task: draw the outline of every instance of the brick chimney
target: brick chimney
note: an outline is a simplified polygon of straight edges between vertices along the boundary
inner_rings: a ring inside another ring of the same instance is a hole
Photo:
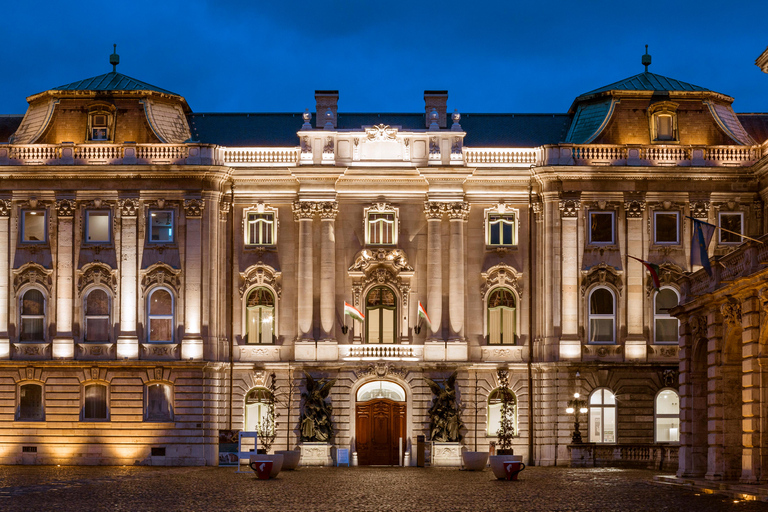
[[[316,110],[316,128],[325,128],[330,120],[333,129],[337,128],[337,111],[339,94],[338,90],[315,90]],[[329,109],[332,115],[329,118],[326,114]]]
[[[437,123],[439,127],[443,129],[447,127],[447,106],[448,90],[424,90],[425,110],[425,124],[428,129],[430,126],[430,114],[434,108],[438,115]]]

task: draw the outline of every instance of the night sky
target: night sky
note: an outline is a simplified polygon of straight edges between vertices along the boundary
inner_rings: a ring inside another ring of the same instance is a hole
[[[27,96],[68,83],[111,71],[108,60],[115,42],[122,62],[117,71],[184,96],[194,112],[299,112],[314,108],[314,89],[339,89],[341,112],[422,112],[424,89],[449,89],[448,107],[463,112],[565,112],[577,95],[643,71],[640,61],[646,43],[654,60],[650,71],[734,96],[736,112],[768,112],[768,77],[753,64],[768,44],[768,2],[762,0],[727,2],[705,0],[678,2],[565,1],[505,2],[326,0],[321,2],[136,0],[132,2],[5,2],[2,8],[2,79],[0,83],[0,114],[24,114]]]

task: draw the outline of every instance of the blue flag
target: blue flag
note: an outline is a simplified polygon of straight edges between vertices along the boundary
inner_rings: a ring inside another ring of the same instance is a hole
[[[693,218],[693,234],[691,244],[691,253],[690,260],[691,266],[696,265],[702,265],[710,277],[712,276],[712,270],[709,262],[708,247],[717,227],[712,224]]]

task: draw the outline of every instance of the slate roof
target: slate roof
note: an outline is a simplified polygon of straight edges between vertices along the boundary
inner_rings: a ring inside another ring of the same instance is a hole
[[[170,91],[154,86],[120,73],[114,72],[104,74],[94,77],[81,80],[53,88],[52,90],[81,91],[153,91],[161,93],[179,96],[179,95]]]
[[[263,113],[251,114],[229,113],[192,113],[187,116],[193,140],[226,146],[255,146],[290,147],[299,145],[297,133],[303,124],[302,114],[298,113]],[[466,134],[463,144],[469,147],[534,147],[546,144],[555,144],[564,141],[570,124],[571,116],[567,114],[462,114],[460,123]],[[406,131],[426,129],[425,114],[377,113],[337,113],[337,127],[341,130],[358,130],[365,126],[384,124]],[[311,125],[315,126],[314,113]]]
[[[758,144],[768,141],[768,114],[762,113],[745,113],[736,115],[746,131]]]
[[[579,105],[570,129],[565,141],[571,143],[582,144],[591,142],[598,135],[598,131],[606,122],[608,117],[611,113],[614,101],[609,97],[595,103],[583,103]]]
[[[7,142],[12,135],[16,132],[22,121],[24,116],[22,115],[0,115],[0,142]]]
[[[577,101],[583,97],[613,90],[630,91],[689,91],[712,92],[708,89],[695,85],[653,73],[645,72],[613,83],[580,95]]]

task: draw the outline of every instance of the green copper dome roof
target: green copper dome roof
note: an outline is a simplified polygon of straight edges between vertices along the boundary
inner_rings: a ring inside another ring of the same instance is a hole
[[[588,92],[581,95],[580,97],[593,95],[613,90],[628,91],[684,91],[713,92],[708,89],[695,85],[649,72],[645,72]]]
[[[151,91],[178,96],[179,95],[170,91],[148,84],[144,82],[116,72],[112,72],[63,85],[54,88],[51,90],[82,91]]]

